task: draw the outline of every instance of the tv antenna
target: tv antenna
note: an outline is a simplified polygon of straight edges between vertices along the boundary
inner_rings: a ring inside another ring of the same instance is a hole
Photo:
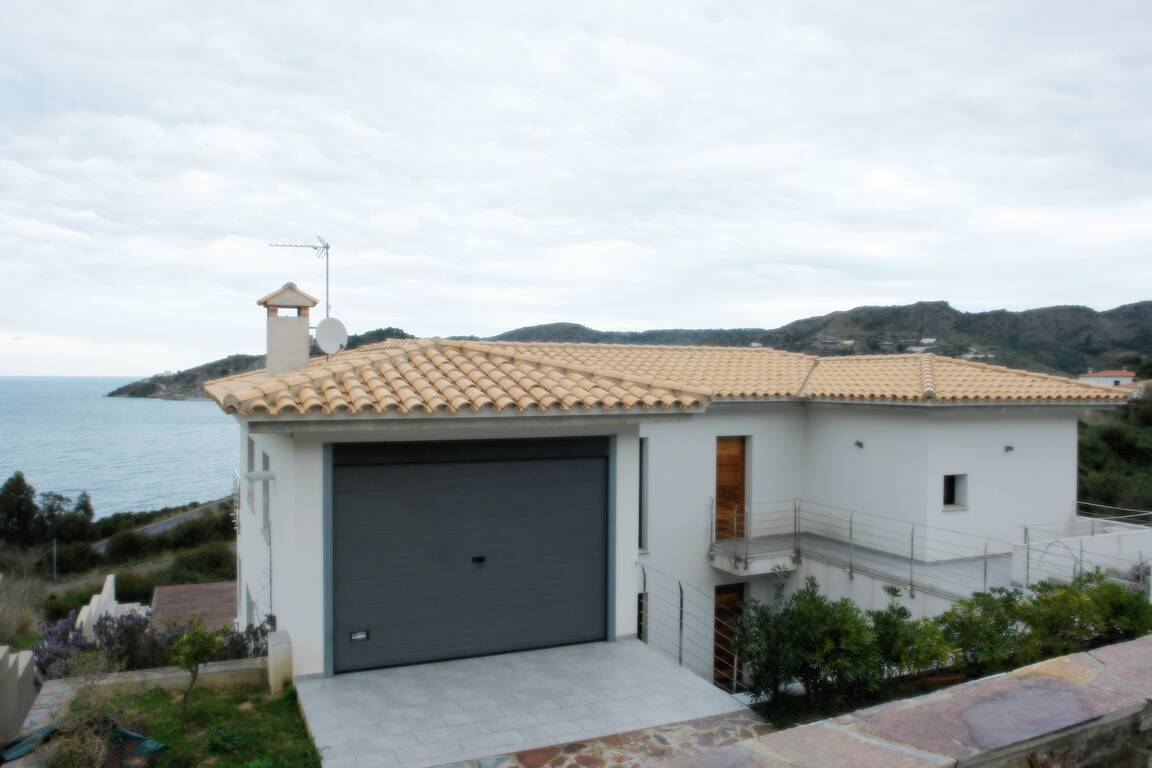
[[[268,243],[272,247],[305,248],[314,250],[318,258],[323,258],[325,262],[325,317],[329,318],[331,309],[329,287],[330,283],[329,278],[329,252],[330,248],[328,243],[321,237],[317,235],[316,238],[320,245],[305,244]]]
[[[345,348],[348,341],[348,335],[345,327],[341,321],[330,316],[330,274],[329,243],[317,235],[318,245],[304,244],[268,243],[272,247],[305,248],[313,250],[319,258],[323,258],[325,262],[325,318],[319,322],[315,328],[315,340],[318,347],[326,354],[333,354]]]

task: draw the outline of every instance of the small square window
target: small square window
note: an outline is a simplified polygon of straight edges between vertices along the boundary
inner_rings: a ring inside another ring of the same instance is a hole
[[[967,504],[967,474],[953,474],[944,476],[943,493],[943,503],[945,507],[965,507]]]

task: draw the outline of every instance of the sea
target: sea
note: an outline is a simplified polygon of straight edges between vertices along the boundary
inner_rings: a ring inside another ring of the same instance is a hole
[[[110,391],[135,379],[102,377],[0,377],[0,483],[19,469],[37,492],[54,491],[73,498],[85,489],[91,495],[96,517],[127,511],[140,511],[219,498],[230,493],[239,452],[238,424],[208,400],[179,401],[105,397]]]

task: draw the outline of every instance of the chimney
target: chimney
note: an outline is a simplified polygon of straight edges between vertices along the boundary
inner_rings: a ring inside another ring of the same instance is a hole
[[[271,374],[283,373],[305,367],[309,361],[310,342],[309,331],[309,309],[317,305],[318,300],[297,288],[293,282],[287,282],[279,289],[258,300],[257,305],[267,307],[267,352],[266,371]],[[281,314],[280,310],[293,310],[295,314]]]

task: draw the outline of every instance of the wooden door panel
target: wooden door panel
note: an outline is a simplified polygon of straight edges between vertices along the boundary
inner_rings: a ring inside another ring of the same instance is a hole
[[[715,539],[740,538],[744,536],[745,528],[746,479],[746,437],[717,437],[716,449]]]
[[[715,586],[714,651],[714,680],[730,691],[738,678],[736,658],[733,647],[733,631],[730,625],[740,614],[743,608],[745,584]]]

